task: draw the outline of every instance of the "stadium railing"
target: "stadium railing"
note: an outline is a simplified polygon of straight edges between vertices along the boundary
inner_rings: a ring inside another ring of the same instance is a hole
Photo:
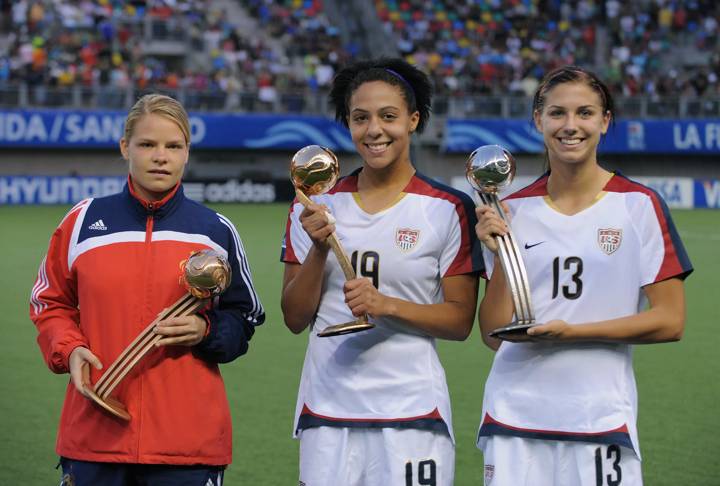
[[[134,87],[123,89],[105,86],[93,87],[78,86],[56,87],[21,83],[0,85],[0,109],[49,108],[127,110],[139,96],[149,91],[160,92],[176,97],[191,111],[250,113],[331,114],[326,92],[320,91],[297,91],[279,92],[273,101],[261,101],[256,91],[228,92],[217,90],[170,89],[159,87],[141,90]],[[624,118],[720,118],[720,96],[696,97],[683,96],[662,98],[645,96],[617,98],[618,114]],[[507,96],[484,95],[480,96],[437,96],[434,101],[433,110],[436,115],[463,118],[530,118],[531,99],[523,96]]]

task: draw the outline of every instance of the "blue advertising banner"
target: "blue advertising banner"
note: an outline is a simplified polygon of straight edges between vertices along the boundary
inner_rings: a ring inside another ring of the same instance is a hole
[[[191,113],[190,119],[193,147],[201,149],[226,149],[245,150],[262,149],[295,150],[310,144],[319,144],[340,152],[354,151],[348,130],[328,117],[310,116]],[[65,148],[115,148],[123,132],[125,113],[112,111],[22,110],[0,110],[0,147]],[[616,123],[601,143],[600,150],[607,153],[655,153],[720,154],[720,120],[623,120]],[[443,150],[450,152],[469,152],[482,145],[499,144],[517,153],[540,153],[543,149],[542,137],[528,120],[482,120],[448,119],[444,132]]]
[[[0,205],[56,204],[74,204],[85,198],[100,197],[117,193],[121,191],[127,181],[127,176],[0,176]]]
[[[74,204],[83,199],[94,197],[100,197],[120,192],[127,181],[127,176],[0,176],[0,205]],[[205,203],[262,203],[284,201],[291,201],[295,195],[294,189],[288,179],[260,181],[234,178],[219,180],[183,180],[184,193],[190,198]],[[631,177],[657,191],[671,208],[699,208],[720,209],[720,179],[697,179],[678,177]],[[502,195],[509,194],[532,182],[534,177],[521,176],[515,179],[513,186],[505,189]],[[474,194],[465,177],[455,177],[450,181],[452,186],[470,194]]]
[[[720,120],[621,120],[612,125],[600,145],[600,151],[606,153],[642,153],[711,154],[720,155]],[[544,150],[542,137],[531,122],[526,120],[484,120],[448,119],[444,135],[443,148],[446,152],[470,152],[481,145],[494,144],[503,146],[511,152],[524,153],[540,153]]]
[[[0,176],[0,205],[74,204],[84,199],[107,196],[121,191],[127,181],[127,176]],[[289,179],[265,181],[256,181],[247,179],[199,180],[182,180],[186,197],[200,202],[217,203],[264,203],[280,201],[291,201],[295,196],[294,189]]]
[[[197,149],[298,149],[311,144],[322,145],[336,151],[352,151],[354,148],[347,129],[328,118],[317,116],[202,114],[190,113],[191,143]],[[67,148],[115,148],[122,135],[126,113],[109,111],[20,110],[0,111],[0,147]]]
[[[706,179],[694,179],[694,189],[693,194],[694,198],[693,203],[693,207],[700,208],[707,208],[720,209],[720,180]]]

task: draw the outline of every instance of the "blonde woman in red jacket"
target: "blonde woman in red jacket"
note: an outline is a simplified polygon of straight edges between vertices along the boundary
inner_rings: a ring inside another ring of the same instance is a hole
[[[71,374],[62,411],[56,449],[61,458],[64,484],[116,486],[135,485],[221,485],[223,468],[231,462],[232,434],[230,413],[218,363],[231,361],[246,352],[255,327],[264,321],[264,312],[253,286],[242,244],[233,224],[223,216],[185,197],[180,182],[189,155],[190,131],[187,113],[175,99],[160,95],[144,95],[129,112],[119,149],[129,166],[128,184],[120,194],[82,201],[70,210],[53,234],[31,295],[30,315],[37,328],[39,346],[51,371]],[[160,312],[187,292],[179,282],[178,263],[199,249],[212,249],[226,256],[232,269],[232,280],[227,290],[201,313],[161,321],[154,331],[161,336],[157,347],[148,353],[113,392],[133,418],[128,422],[109,414],[88,398],[86,390]]]

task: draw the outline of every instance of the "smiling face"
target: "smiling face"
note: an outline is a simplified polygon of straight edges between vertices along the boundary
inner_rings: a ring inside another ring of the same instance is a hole
[[[597,163],[597,148],[601,136],[607,132],[611,116],[609,112],[604,110],[600,95],[584,82],[566,82],[554,86],[545,93],[542,109],[535,111],[533,115],[536,128],[542,133],[547,150],[551,167],[558,163],[578,164],[583,163]]]
[[[416,111],[409,114],[408,105],[399,88],[382,81],[370,81],[362,84],[355,90],[350,98],[348,109],[348,124],[353,141],[366,166],[372,169],[384,169],[392,166],[398,162],[410,162],[409,155],[410,137],[417,127],[420,114]]]
[[[136,121],[129,139],[123,137],[120,142],[121,153],[129,164],[129,171],[134,190],[142,198],[148,201],[159,201],[172,191],[181,178],[189,155],[189,146],[179,125],[169,118],[158,114],[149,113],[143,115]]]

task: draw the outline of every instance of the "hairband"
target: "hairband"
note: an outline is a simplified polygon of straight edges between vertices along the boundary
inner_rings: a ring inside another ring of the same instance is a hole
[[[385,68],[383,69],[397,78],[407,87],[414,97],[415,95],[414,89],[412,87],[409,83],[402,75],[395,71],[389,68]]]

